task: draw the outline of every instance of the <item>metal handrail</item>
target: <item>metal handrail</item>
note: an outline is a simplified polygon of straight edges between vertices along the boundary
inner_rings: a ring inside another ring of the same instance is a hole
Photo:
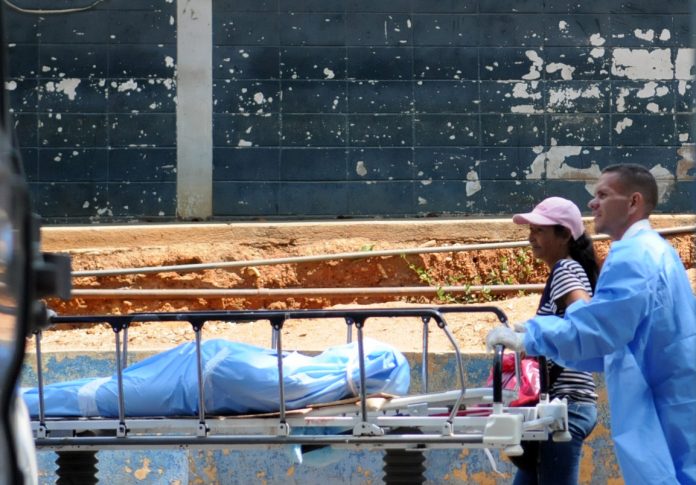
[[[325,296],[345,295],[350,296],[375,295],[406,295],[410,296],[429,295],[436,295],[441,292],[451,293],[492,292],[543,291],[544,284],[511,284],[509,285],[449,285],[445,286],[373,287],[308,288],[267,288],[245,289],[224,289],[220,288],[204,289],[72,289],[72,296],[76,298],[91,299],[123,298],[130,299],[147,299],[168,298],[181,299],[206,298],[252,297]]]
[[[140,274],[166,272],[192,272],[210,269],[223,269],[270,265],[327,261],[341,259],[361,259],[388,256],[398,256],[412,254],[424,254],[465,251],[525,247],[529,245],[529,241],[510,241],[503,242],[457,245],[433,247],[424,247],[369,251],[350,252],[318,255],[239,261],[177,265],[155,266],[136,268],[124,268],[97,270],[81,270],[72,272],[72,277],[103,276],[112,276],[130,274]],[[664,235],[696,232],[696,225],[656,229],[657,232]],[[609,239],[607,235],[593,235],[591,240],[604,240]]]

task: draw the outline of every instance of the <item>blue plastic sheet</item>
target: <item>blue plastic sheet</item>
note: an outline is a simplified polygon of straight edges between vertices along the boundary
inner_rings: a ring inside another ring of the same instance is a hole
[[[279,378],[276,350],[219,339],[203,341],[201,348],[206,414],[220,415],[279,411]],[[123,381],[126,417],[197,415],[199,398],[195,343],[186,343],[130,366],[123,371]],[[328,402],[358,395],[360,387],[359,357],[357,342],[330,348],[315,357],[293,352],[283,353],[283,377],[286,409],[297,409],[312,404]],[[117,378],[115,374],[107,378],[88,378],[44,386],[45,414],[50,417],[72,417],[87,416],[118,417]],[[364,339],[366,387],[367,393],[381,392],[399,395],[407,394],[410,381],[410,372],[408,363],[402,354],[389,346],[371,339]],[[38,388],[23,389],[23,395],[31,416],[38,416]]]

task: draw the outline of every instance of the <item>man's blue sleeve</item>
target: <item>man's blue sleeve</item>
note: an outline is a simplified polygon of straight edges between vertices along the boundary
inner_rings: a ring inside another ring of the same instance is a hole
[[[591,366],[594,371],[602,357],[624,346],[633,339],[638,325],[648,316],[651,296],[654,292],[657,279],[649,269],[651,265],[645,261],[637,263],[635,254],[631,255],[631,245],[624,245],[611,252],[605,264],[597,285],[597,290],[590,302],[577,301],[568,307],[564,317],[540,316],[533,318],[526,323],[525,350],[529,355],[543,355],[563,365],[580,370],[585,370]]]

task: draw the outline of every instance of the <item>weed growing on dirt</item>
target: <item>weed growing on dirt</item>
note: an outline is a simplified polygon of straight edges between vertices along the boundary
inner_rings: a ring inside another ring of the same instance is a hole
[[[491,267],[482,275],[476,275],[472,278],[462,274],[457,274],[445,276],[443,281],[439,281],[429,269],[409,261],[405,254],[400,255],[410,270],[416,274],[420,282],[436,288],[437,300],[442,303],[483,303],[506,298],[510,295],[492,293],[489,287],[475,291],[470,288],[474,286],[484,286],[511,285],[519,283],[530,283],[538,271],[538,263],[528,249],[521,248],[514,251],[509,255],[504,255],[499,258],[497,265]],[[465,291],[454,293],[446,291],[447,286],[463,286]],[[525,291],[518,291],[516,296],[525,296]]]
[[[436,294],[438,302],[447,304],[464,303],[478,303],[482,301],[492,301],[492,296],[489,289],[482,290],[479,295],[471,289],[471,284],[466,284],[462,285],[462,281],[466,279],[465,275],[457,274],[445,277],[444,285],[437,282],[429,269],[424,268],[413,263],[408,260],[405,254],[400,255],[409,267],[418,277],[420,281],[432,287],[436,287]],[[446,291],[444,286],[464,286],[464,291],[456,294]],[[481,283],[473,282],[477,285]]]
[[[528,282],[534,273],[534,264],[535,260],[531,252],[527,249],[519,248],[514,253],[514,258],[519,276],[520,281]]]

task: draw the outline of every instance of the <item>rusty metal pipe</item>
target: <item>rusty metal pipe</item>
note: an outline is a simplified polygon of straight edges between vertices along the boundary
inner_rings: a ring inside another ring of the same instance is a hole
[[[208,298],[250,297],[329,296],[344,295],[348,296],[379,295],[435,295],[439,292],[456,293],[526,291],[543,291],[544,284],[513,284],[511,285],[485,285],[426,287],[422,286],[408,287],[401,287],[309,288],[266,288],[244,289],[76,289],[72,291],[72,297],[85,299],[112,298],[136,299],[163,298],[175,299]]]

